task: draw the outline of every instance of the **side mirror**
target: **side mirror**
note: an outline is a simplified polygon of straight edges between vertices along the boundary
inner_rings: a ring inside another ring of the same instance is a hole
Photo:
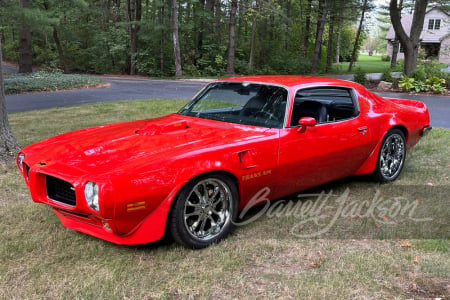
[[[311,117],[304,117],[300,119],[299,122],[300,128],[299,126],[298,132],[303,133],[306,131],[307,127],[312,127],[316,125],[317,123],[316,119],[315,119]]]

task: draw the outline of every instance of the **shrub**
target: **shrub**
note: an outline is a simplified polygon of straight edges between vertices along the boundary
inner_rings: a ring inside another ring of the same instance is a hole
[[[358,68],[355,70],[354,77],[353,81],[363,85],[366,83],[366,72],[361,69],[362,68]]]
[[[398,60],[394,68],[393,67],[393,71],[400,71],[400,72],[404,70],[404,60]]]
[[[420,81],[425,82],[426,78],[427,80],[427,75],[424,69],[425,68],[417,68],[417,69],[412,72],[411,71],[410,77],[414,78],[416,81]]]
[[[200,72],[195,65],[191,64],[185,64],[183,68],[183,73],[187,76],[200,76]]]
[[[450,77],[450,74],[442,72],[441,70],[443,66],[444,65],[440,63],[436,60],[432,60],[428,61],[424,61],[422,65],[421,66],[424,70],[426,74],[426,78],[435,77],[442,78],[446,79]]]
[[[47,91],[51,91],[77,88],[94,87],[101,84],[102,80],[97,77],[82,75],[71,74],[69,75],[58,72],[50,73],[41,71],[28,74],[20,74],[10,75],[5,77],[5,94],[17,94],[26,92]]]
[[[442,93],[446,92],[446,90],[445,86],[446,82],[445,79],[437,77],[438,76],[432,76],[426,80],[426,83],[430,86],[430,90],[434,92],[435,93]]]
[[[381,57],[381,61],[386,62],[387,62],[391,61],[391,57],[388,55],[382,55]]]
[[[235,72],[238,74],[248,74],[253,73],[254,70],[249,71],[249,65],[247,61],[243,59],[236,58],[235,61]]]
[[[415,82],[414,78],[406,76],[402,76],[398,84],[399,87],[406,91],[409,91],[413,89],[414,87],[414,82]]]
[[[428,92],[430,89],[430,85],[429,85],[423,81],[417,80],[416,79],[413,83],[413,87],[416,92]]]
[[[386,69],[382,74],[381,79],[382,81],[391,82],[391,83],[394,82],[394,79],[391,73],[391,70],[390,69]]]

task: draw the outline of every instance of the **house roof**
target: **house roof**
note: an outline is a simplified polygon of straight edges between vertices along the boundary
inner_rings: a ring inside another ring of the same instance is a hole
[[[409,35],[411,28],[412,24],[413,16],[412,14],[403,14],[401,17],[401,21],[404,29],[407,34]],[[393,26],[391,25],[388,32],[386,36],[386,39],[390,40],[394,40],[395,38],[395,32]]]
[[[426,15],[427,14],[433,10],[438,10],[443,13],[450,17],[450,11],[447,11],[440,7],[436,6],[435,6],[433,7],[432,7],[426,11]]]

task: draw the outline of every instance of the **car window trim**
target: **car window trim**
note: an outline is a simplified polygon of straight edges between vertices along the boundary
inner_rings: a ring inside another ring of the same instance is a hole
[[[330,124],[334,124],[347,121],[352,120],[360,116],[360,108],[358,94],[355,89],[355,88],[342,85],[318,85],[316,86],[308,86],[300,87],[295,90],[294,97],[292,98],[292,102],[291,111],[289,115],[292,116],[292,114],[294,106],[295,95],[301,90],[325,88],[333,88],[344,89],[349,90],[349,92],[352,102],[354,106],[355,110],[354,116],[344,119],[336,121],[331,121],[324,123],[319,123],[314,126],[318,126]],[[297,125],[291,126],[289,124],[285,124],[288,125],[284,128],[297,128],[301,125]]]

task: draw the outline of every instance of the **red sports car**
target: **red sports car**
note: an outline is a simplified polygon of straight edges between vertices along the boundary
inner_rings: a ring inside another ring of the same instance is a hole
[[[75,131],[51,138],[26,147],[18,153],[17,162],[34,201],[50,205],[65,226],[119,244],[138,244],[151,242],[161,238],[167,229],[176,242],[191,248],[205,247],[226,237],[232,229],[238,214],[261,189],[270,189],[269,199],[275,199],[347,176],[370,173],[376,181],[389,182],[398,177],[405,162],[406,150],[413,146],[431,129],[428,109],[423,103],[411,100],[388,99],[377,96],[356,83],[326,78],[294,76],[253,76],[222,79],[209,84],[178,112],[165,117],[107,125]]]

